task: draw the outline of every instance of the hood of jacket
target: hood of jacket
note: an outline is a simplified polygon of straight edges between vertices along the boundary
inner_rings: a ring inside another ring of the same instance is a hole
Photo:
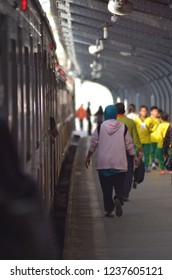
[[[121,127],[123,124],[114,119],[109,119],[111,120],[107,120],[103,122],[103,125],[106,132],[110,135],[111,135],[118,131]]]

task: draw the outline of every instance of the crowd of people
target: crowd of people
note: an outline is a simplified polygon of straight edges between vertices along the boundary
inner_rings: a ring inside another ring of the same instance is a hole
[[[151,171],[151,169],[154,170],[160,169],[159,175],[165,175],[164,160],[163,145],[166,134],[167,131],[170,125],[169,119],[169,115],[168,114],[164,112],[156,106],[151,107],[150,111],[150,115],[148,115],[148,110],[147,106],[141,106],[139,112],[139,116],[134,119],[134,122],[136,126],[138,133],[143,149],[145,168],[146,173]],[[165,150],[165,145],[164,148]]]
[[[85,110],[82,103],[78,109],[77,109],[75,114],[78,119],[79,119],[80,129],[81,130],[83,130],[83,123],[84,119],[87,119],[88,125],[87,132],[88,130],[88,135],[92,135],[92,125],[91,118],[92,114],[90,106],[90,102],[89,101],[87,107]],[[94,116],[94,123],[96,123],[98,127],[100,126],[103,121],[104,115],[103,109],[100,105],[97,111],[93,116]]]
[[[172,145],[172,127],[169,120],[169,115],[156,106],[151,107],[149,115],[148,107],[144,105],[140,107],[138,114],[136,112],[135,104],[130,104],[128,110],[128,115],[125,111],[125,107],[123,103],[118,103],[115,105],[110,105],[106,107],[104,113],[101,106],[95,116],[97,116],[97,127],[92,135],[89,150],[85,162],[87,168],[89,167],[92,154],[97,150],[96,165],[103,194],[104,206],[107,218],[108,217],[114,216],[114,209],[116,209],[116,216],[122,216],[122,206],[124,202],[129,201],[129,195],[132,187],[134,171],[134,166],[138,167],[142,161],[144,172],[150,172],[155,170],[159,170],[159,174],[163,175],[167,173],[164,166],[164,161],[170,150]],[[135,189],[137,186],[137,182],[134,182]],[[115,190],[115,197],[113,197],[113,190]],[[101,112],[101,118],[99,118],[99,112]],[[172,174],[171,170],[168,174]]]
[[[125,107],[123,103],[118,103],[116,104],[118,111],[117,120],[124,123],[128,128],[133,140],[136,150],[143,154],[145,167],[145,172],[151,172],[151,170],[160,170],[159,174],[162,175],[166,174],[164,167],[164,158],[167,154],[167,149],[164,145],[164,152],[163,149],[163,144],[165,137],[167,131],[170,125],[169,119],[169,115],[156,106],[152,106],[149,113],[148,107],[144,105],[140,106],[139,112],[136,114],[136,108],[134,104],[130,104],[128,108],[128,114],[125,114]],[[90,102],[88,102],[88,106],[85,110],[82,104],[76,112],[76,115],[79,119],[80,125],[80,129],[83,130],[83,121],[85,117],[88,122],[88,135],[92,135],[92,126],[91,117],[92,115],[90,107]],[[99,106],[98,110],[94,115],[94,121],[97,125],[99,127],[102,123],[104,119],[104,114],[102,106]]]

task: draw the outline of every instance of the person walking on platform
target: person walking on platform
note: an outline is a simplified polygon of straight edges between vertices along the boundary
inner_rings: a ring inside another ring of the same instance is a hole
[[[144,157],[143,156],[142,144],[141,143],[139,137],[134,121],[125,116],[125,105],[122,103],[117,103],[116,105],[118,112],[117,120],[120,122],[124,123],[127,127],[130,133],[134,144],[137,152],[140,158]],[[124,183],[124,195],[123,199],[124,201],[128,201],[129,194],[131,190],[132,184],[133,175],[134,169],[134,163],[133,158],[132,156],[127,154],[128,169],[126,175]]]
[[[128,112],[127,117],[133,120],[134,120],[139,116],[136,112],[136,108],[134,104],[130,104],[128,108],[129,114]]]
[[[170,124],[169,121],[169,115],[166,113],[162,113],[160,118],[161,122],[158,127],[157,130],[158,141],[157,146],[157,154],[159,162],[160,172],[159,174],[162,175],[166,174],[165,173],[164,163],[163,148],[163,142],[167,131]]]
[[[83,104],[81,104],[81,105],[76,112],[76,117],[80,118],[79,119],[80,125],[80,129],[83,130],[83,121],[85,117],[86,119],[87,114],[86,110],[83,108]]]
[[[149,168],[149,164],[150,148],[150,131],[147,125],[146,121],[147,117],[148,109],[145,105],[140,106],[139,117],[134,120],[140,140],[142,145],[144,157],[145,170],[146,172],[150,172]]]
[[[91,121],[91,115],[90,102],[88,102],[88,106],[86,111],[87,113],[88,128],[88,135],[91,135],[92,124]]]
[[[146,124],[150,132],[150,138],[151,142],[150,153],[151,162],[152,170],[156,170],[157,168],[156,162],[157,158],[157,144],[158,140],[157,135],[157,129],[159,124],[158,113],[159,115],[159,110],[157,106],[153,106],[150,111],[150,115],[146,120]]]
[[[97,126],[100,126],[103,121],[103,118],[104,114],[102,106],[99,106],[98,111],[94,114],[95,118],[95,122],[97,123]]]
[[[103,194],[104,208],[106,213],[105,216],[110,217],[114,217],[114,207],[117,216],[120,217],[123,213],[122,209],[123,199],[123,186],[127,169],[127,160],[126,151],[138,162],[131,136],[126,126],[122,123],[116,120],[117,114],[117,107],[114,105],[110,105],[105,108],[104,117],[104,121],[101,126],[99,133],[96,128],[93,133],[88,153],[85,162],[86,167],[88,168],[92,154],[97,150],[96,168],[98,172],[101,186]],[[115,197],[114,202],[112,198],[113,189],[115,186]]]

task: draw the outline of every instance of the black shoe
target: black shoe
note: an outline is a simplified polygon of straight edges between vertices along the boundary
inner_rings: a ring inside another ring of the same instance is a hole
[[[123,201],[125,202],[129,202],[129,198],[127,197],[123,197]]]
[[[156,166],[155,162],[152,162],[152,170],[157,170],[157,166]]]
[[[137,187],[138,182],[137,184],[137,182],[133,182],[133,188],[136,189]]]
[[[115,206],[116,210],[115,208],[116,216],[118,217],[122,216],[123,212],[121,203],[119,199],[116,199],[115,202]]]
[[[125,205],[124,204],[123,201],[124,203],[123,199],[124,198],[120,199],[121,205]],[[116,195],[115,195],[113,199],[115,205],[115,203],[117,198]]]

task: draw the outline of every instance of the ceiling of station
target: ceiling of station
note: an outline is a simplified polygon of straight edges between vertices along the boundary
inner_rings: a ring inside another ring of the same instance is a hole
[[[90,64],[95,60],[103,66],[100,78],[96,81],[114,90],[124,88],[136,88],[167,75],[171,72],[172,56],[172,0],[130,0],[133,5],[133,9],[130,14],[123,16],[116,16],[112,18],[112,14],[107,10],[108,0],[68,0],[64,1],[58,0],[51,0],[51,11],[57,26],[60,38],[72,62],[73,71],[77,73],[82,79],[92,80]],[[89,54],[88,47],[96,44],[96,40],[102,37],[103,31],[103,25],[108,24],[108,37],[104,42],[104,50],[100,52],[100,57]]]

